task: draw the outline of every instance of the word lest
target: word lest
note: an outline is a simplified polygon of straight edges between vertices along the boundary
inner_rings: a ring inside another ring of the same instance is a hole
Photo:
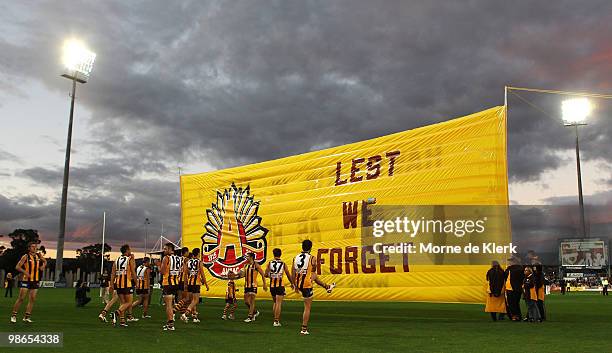
[[[349,183],[354,183],[366,180],[373,180],[377,178],[381,175],[383,167],[383,157],[380,155],[376,155],[365,158],[356,158],[352,160],[350,170],[350,178],[341,179],[342,175],[342,161],[337,161],[336,172],[335,186],[338,186]],[[400,150],[388,152],[384,155],[388,161],[388,176],[393,176],[396,160],[400,154]],[[365,162],[365,169],[362,170],[363,166]]]

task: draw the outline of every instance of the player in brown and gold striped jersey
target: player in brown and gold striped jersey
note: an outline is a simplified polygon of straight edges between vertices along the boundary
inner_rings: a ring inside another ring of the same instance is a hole
[[[311,240],[307,239],[302,242],[302,252],[294,257],[292,268],[292,274],[294,281],[295,290],[297,293],[301,293],[304,299],[304,308],[302,325],[300,334],[305,335],[309,335],[308,329],[308,325],[313,297],[313,282],[324,288],[330,293],[336,285],[335,283],[327,284],[322,281],[317,275],[317,271],[316,270],[318,262],[316,256],[310,254],[313,244]]]
[[[168,331],[175,331],[174,321],[173,302],[178,290],[181,273],[181,257],[174,254],[174,244],[169,242],[164,245],[164,257],[163,257],[160,270],[162,275],[162,293],[165,305],[165,309],[167,317],[167,323],[163,326],[163,330]]]
[[[111,279],[109,291],[116,290],[120,303],[119,309],[111,313],[113,325],[116,325],[118,320],[121,327],[126,327],[128,326],[125,320],[125,313],[128,312],[130,321],[135,321],[131,314],[132,303],[133,283],[137,276],[136,277],[135,259],[131,252],[129,245],[125,244],[120,248],[121,254],[113,264],[111,275]]]
[[[187,275],[185,279],[185,286],[184,290],[189,294],[189,301],[187,302],[188,306],[185,311],[181,316],[181,318],[184,322],[188,322],[188,316],[191,315],[193,323],[198,323],[200,322],[197,310],[197,304],[199,303],[200,295],[200,289],[201,285],[205,286],[207,291],[209,290],[201,260],[200,259],[200,248],[194,248],[191,253],[190,257],[185,264],[185,271]]]
[[[13,324],[17,321],[16,317],[20,307],[27,295],[29,299],[23,319],[24,322],[29,323],[33,323],[30,318],[34,303],[36,299],[40,278],[40,273],[46,266],[47,262],[42,252],[37,252],[37,243],[31,241],[28,245],[28,252],[22,256],[15,269],[22,274],[21,282],[19,280],[19,295],[14,305],[10,320]]]
[[[281,326],[280,319],[282,303],[285,295],[285,288],[283,284],[283,278],[286,274],[292,289],[294,288],[293,279],[285,263],[281,260],[282,250],[276,247],[273,251],[274,258],[269,262],[265,272],[266,277],[270,278],[270,292],[274,301],[273,307],[274,319],[273,326],[277,327]]]
[[[149,257],[145,257],[142,264],[137,268],[136,273],[137,278],[136,281],[136,293],[139,297],[137,301],[133,302],[132,307],[133,308],[141,304],[143,305],[143,309],[142,318],[152,318],[148,313],[149,302],[148,298],[151,294],[150,292],[151,288],[150,281],[150,274],[151,270],[150,267],[151,263]]]
[[[267,291],[266,279],[260,265],[255,260],[255,253],[248,253],[247,256],[248,261],[238,274],[237,278],[245,277],[244,297],[245,303],[249,309],[248,317],[243,321],[250,322],[254,321],[259,314],[255,306],[255,300],[258,286],[257,275],[261,273],[264,291]]]
[[[223,311],[222,319],[225,320],[227,319],[234,320],[234,313],[237,306],[236,294],[237,290],[235,284],[234,279],[236,276],[234,272],[228,272],[228,281],[226,291],[225,300],[226,304]]]
[[[186,284],[187,276],[188,278],[187,261],[191,258],[191,254],[186,246],[182,248],[175,251],[175,255],[179,256],[181,271],[177,294],[175,299],[176,303],[174,306],[174,311],[177,312],[184,313],[186,309],[189,304],[191,297]]]

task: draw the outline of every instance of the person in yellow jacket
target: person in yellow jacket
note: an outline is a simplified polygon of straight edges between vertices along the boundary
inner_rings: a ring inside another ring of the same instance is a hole
[[[499,316],[499,320],[503,320],[506,312],[507,312],[504,293],[504,272],[498,261],[493,261],[492,266],[487,272],[486,276],[487,284],[487,291],[485,311],[486,312],[490,313],[492,320],[497,321]]]

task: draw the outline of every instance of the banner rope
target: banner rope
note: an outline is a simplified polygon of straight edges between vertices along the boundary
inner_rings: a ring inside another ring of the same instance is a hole
[[[525,91],[550,94],[567,95],[586,97],[594,98],[607,99],[612,99],[612,94],[602,94],[586,92],[578,92],[568,91],[554,90],[542,89],[519,87],[507,86],[507,90],[521,91]]]
[[[517,93],[511,91],[509,92],[530,106],[534,109],[542,113],[547,117],[557,122],[558,122],[559,119],[555,118],[552,114],[546,111],[542,108],[536,105],[535,103],[531,102]]]

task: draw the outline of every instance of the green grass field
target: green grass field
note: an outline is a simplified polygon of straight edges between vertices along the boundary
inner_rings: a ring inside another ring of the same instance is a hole
[[[310,326],[311,336],[299,336],[302,308],[302,302],[284,302],[282,319],[283,327],[272,327],[271,301],[262,299],[258,302],[261,315],[255,323],[243,323],[246,309],[240,300],[235,321],[220,321],[224,302],[218,299],[206,299],[200,307],[202,324],[176,322],[177,330],[173,332],[162,332],[163,307],[156,304],[160,292],[155,292],[153,308],[149,311],[154,318],[131,324],[129,328],[116,328],[98,321],[97,317],[100,307],[96,289],[93,301],[85,308],[76,308],[73,303],[73,289],[40,289],[33,317],[35,323],[27,325],[21,322],[21,312],[18,324],[10,324],[9,317],[14,298],[0,298],[2,317],[0,332],[34,331],[49,332],[64,332],[64,348],[60,351],[117,352],[176,352],[180,351],[227,352],[317,351],[322,352],[550,352],[612,352],[612,299],[595,294],[573,293],[567,296],[553,295],[547,298],[548,323],[491,322],[482,305],[459,304],[355,302],[314,302]],[[2,352],[43,350],[29,347],[17,349],[0,348]],[[135,312],[140,317],[140,309]]]

